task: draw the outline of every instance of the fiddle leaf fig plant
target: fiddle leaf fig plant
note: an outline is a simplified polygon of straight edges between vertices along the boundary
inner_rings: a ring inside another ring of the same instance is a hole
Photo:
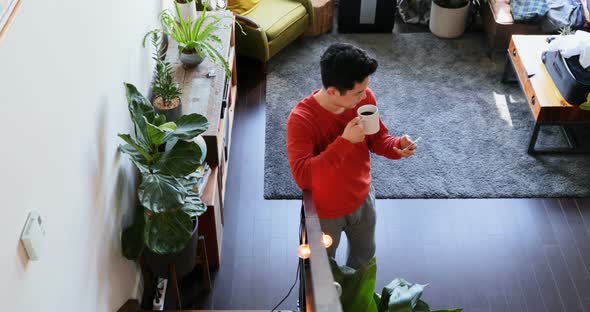
[[[366,311],[369,312],[462,312],[463,308],[452,309],[432,310],[427,303],[420,299],[423,293],[424,289],[427,285],[414,284],[409,282],[402,278],[397,278],[383,288],[381,296],[375,293],[376,281],[376,258],[372,258],[368,263],[355,270],[347,266],[339,266],[334,258],[330,258],[330,264],[334,279],[341,287],[342,291],[340,298],[342,308],[344,312]]]
[[[127,143],[120,147],[121,152],[127,154],[141,173],[141,182],[138,193],[139,203],[143,212],[133,225],[123,231],[122,241],[124,256],[132,260],[137,259],[145,246],[157,254],[172,254],[181,251],[190,240],[193,229],[193,219],[203,214],[206,210],[206,206],[194,190],[196,183],[190,176],[203,164],[206,153],[206,146],[195,143],[193,139],[207,130],[209,123],[204,116],[197,114],[184,115],[175,122],[167,122],[164,116],[156,113],[146,98],[131,84],[125,83],[126,94],[130,116],[134,126],[135,135],[118,134]]]

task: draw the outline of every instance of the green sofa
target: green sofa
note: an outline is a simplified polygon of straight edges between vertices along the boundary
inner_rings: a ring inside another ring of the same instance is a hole
[[[275,54],[304,33],[309,27],[313,26],[314,20],[314,13],[311,0],[260,0],[256,7],[245,15],[236,14],[236,20],[243,28],[245,35],[240,31],[239,26],[236,30],[236,43],[237,53],[243,55],[259,60],[264,64]]]

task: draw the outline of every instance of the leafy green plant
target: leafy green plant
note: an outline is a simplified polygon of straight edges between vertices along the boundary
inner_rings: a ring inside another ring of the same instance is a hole
[[[187,20],[181,19],[177,22],[173,15],[167,10],[162,11],[159,18],[162,28],[149,31],[144,38],[144,43],[148,35],[155,33],[163,33],[173,38],[178,44],[178,52],[189,54],[196,53],[200,56],[210,58],[213,62],[222,66],[229,77],[230,69],[228,64],[223,55],[219,52],[219,48],[222,44],[221,39],[215,35],[215,32],[225,27],[221,22],[223,18],[229,18],[229,16],[222,18],[214,15],[207,15],[207,8],[209,0],[207,0],[200,16],[193,22],[190,17]],[[177,16],[181,16],[178,5],[175,1],[175,8]]]
[[[375,312],[461,312],[462,309],[431,310],[428,304],[420,299],[424,289],[428,285],[412,284],[401,278],[397,278],[383,288],[381,296],[375,293],[376,281],[376,259],[372,258],[369,263],[356,270],[346,266],[339,266],[333,258],[329,260],[330,262],[334,280],[340,284],[342,288],[342,293],[340,297],[342,307],[344,312],[354,312],[358,311]]]
[[[179,84],[175,82],[173,78],[174,74],[173,68],[168,61],[164,60],[165,48],[161,43],[161,35],[158,33],[152,33],[151,41],[154,52],[152,58],[155,61],[156,65],[154,73],[154,80],[152,86],[152,90],[155,99],[161,98],[164,108],[172,106],[173,100],[178,99],[182,93]],[[145,46],[145,40],[144,42],[144,48]]]
[[[173,254],[182,250],[190,239],[194,228],[193,219],[203,214],[206,210],[206,206],[195,191],[196,182],[191,176],[203,162],[207,149],[192,141],[197,136],[203,133],[210,125],[204,116],[197,114],[184,115],[175,122],[167,122],[164,116],[156,113],[148,100],[131,84],[125,82],[126,94],[130,116],[134,125],[135,137],[128,134],[118,134],[127,144],[120,146],[121,151],[129,156],[142,175],[138,193],[142,214],[133,225],[124,230],[122,237],[123,254],[129,259],[137,259],[145,247],[158,254]]]

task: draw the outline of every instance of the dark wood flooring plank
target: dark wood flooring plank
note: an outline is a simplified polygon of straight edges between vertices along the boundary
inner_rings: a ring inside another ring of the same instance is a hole
[[[582,247],[590,245],[590,233],[589,228],[585,223],[575,200],[573,199],[560,199],[559,201],[568,227],[572,237],[574,239],[576,247]]]
[[[423,246],[426,263],[425,271],[428,273],[428,286],[424,289],[428,296],[432,309],[438,309],[449,308],[453,305],[452,298],[451,289],[448,284],[450,276],[447,273],[451,265],[449,257],[449,253],[444,250],[444,246],[439,244],[433,245],[427,245]]]
[[[270,233],[271,229],[271,219],[256,219],[255,221],[253,238],[254,244],[252,250],[253,262],[255,265],[251,270],[254,276],[260,276],[269,275],[277,278],[277,272],[272,272],[270,269],[270,261],[278,261],[279,259],[271,259],[271,254],[270,247],[271,237]],[[266,306],[271,306],[274,300],[268,296],[266,290],[271,288],[273,283],[269,278],[262,279],[254,278],[253,283],[248,286],[253,289],[253,302]],[[259,242],[265,242],[264,244],[260,244]]]
[[[260,276],[253,276],[256,266],[252,257],[241,257],[235,260],[235,265],[238,269],[234,270],[234,274],[231,279],[231,283],[224,287],[231,287],[231,296],[225,305],[229,303],[229,307],[215,307],[218,309],[235,309],[239,306],[239,309],[256,309],[254,308],[264,305],[253,301],[254,295],[254,290],[259,291],[258,289],[251,287],[254,283],[259,283]]]
[[[511,236],[513,241],[512,250],[516,270],[516,274],[525,298],[528,311],[532,312],[539,311],[547,311],[543,302],[541,289],[538,282],[534,269],[534,264],[540,257],[544,258],[538,233],[537,219],[533,216],[540,214],[537,210],[543,210],[542,202],[538,200],[530,201],[522,201],[523,205],[515,207],[514,214],[515,222],[511,231]]]
[[[584,225],[589,232],[590,230],[590,198],[575,198],[575,203],[580,213],[583,220]],[[583,246],[578,246],[581,258],[588,273],[590,270],[590,245],[585,245]],[[579,287],[579,291],[582,297],[583,304],[586,311],[590,311],[590,300],[587,299],[586,292],[582,292],[582,287]],[[588,280],[589,276],[585,276],[584,279]]]
[[[486,279],[487,290],[486,293],[490,303],[491,311],[509,311],[511,310],[508,305],[508,298],[506,292],[508,290],[513,293],[517,293],[520,292],[520,288],[512,289],[506,289],[506,281],[512,279],[509,273],[509,267],[504,260],[508,257],[509,251],[504,248],[504,244],[506,237],[502,234],[495,235],[487,235],[487,239],[484,243],[483,256],[487,262],[487,269],[484,275]]]
[[[489,246],[493,253],[489,261],[497,263],[496,270],[490,270],[497,278],[502,280],[501,284],[506,298],[508,311],[533,311],[528,310],[524,292],[520,279],[518,277],[520,271],[531,267],[524,262],[522,257],[517,256],[522,253],[518,221],[518,215],[523,213],[526,207],[523,201],[515,201],[507,200],[500,203],[496,203],[494,210],[496,215],[492,217],[502,220],[503,230],[502,234],[490,236]]]
[[[487,275],[488,271],[489,259],[485,258],[487,246],[485,237],[487,233],[486,220],[480,217],[482,208],[473,201],[466,201],[471,203],[470,208],[464,208],[462,212],[463,225],[464,231],[461,233],[465,255],[464,269],[467,274],[464,281],[465,285],[468,289],[467,295],[469,302],[466,310],[483,311],[491,311],[489,295],[489,288]]]
[[[563,257],[561,249],[557,246],[547,246],[545,249],[546,258],[549,265],[557,286],[558,292],[564,308],[564,311],[583,311],[577,290],[574,285]]]
[[[564,304],[567,311],[571,310],[576,311],[578,305],[587,300],[590,295],[590,287],[587,270],[583,263],[578,242],[585,242],[590,243],[589,237],[585,229],[578,209],[573,201],[565,200],[547,200],[545,207],[557,239],[564,263],[564,269],[552,267],[553,271],[559,270],[560,273],[555,273],[556,279],[560,279],[567,284],[558,288],[563,297],[564,296],[562,288],[571,289],[564,280],[568,276],[573,286],[573,292],[576,296],[578,300],[569,300],[564,298]]]

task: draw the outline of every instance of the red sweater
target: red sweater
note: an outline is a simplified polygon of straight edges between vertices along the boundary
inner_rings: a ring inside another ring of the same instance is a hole
[[[369,194],[371,182],[371,167],[369,151],[373,152],[391,159],[401,158],[391,147],[400,148],[400,138],[391,136],[386,126],[380,120],[380,130],[375,134],[366,136],[364,141],[354,144],[341,137],[348,122],[357,116],[356,111],[362,105],[377,103],[373,92],[367,88],[367,97],[354,108],[339,114],[333,113],[323,108],[313,96],[317,91],[303,100],[291,111],[287,125],[287,140],[288,156],[293,176],[300,189],[311,190],[319,217],[324,218],[335,218],[347,215],[359,208]]]

